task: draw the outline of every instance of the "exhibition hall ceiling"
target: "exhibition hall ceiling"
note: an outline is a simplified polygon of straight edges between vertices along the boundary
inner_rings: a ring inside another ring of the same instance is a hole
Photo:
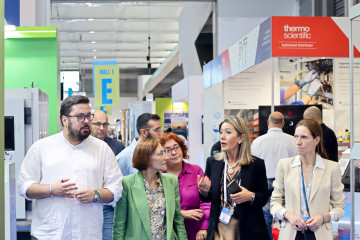
[[[51,25],[57,27],[60,47],[60,66],[61,70],[79,69],[81,74],[81,81],[87,82],[85,91],[92,90],[92,62],[97,61],[116,61],[120,68],[120,86],[121,92],[137,92],[137,75],[152,74],[178,44],[179,25],[178,20],[183,7],[184,3],[179,1],[169,1],[165,2],[153,1],[132,2],[128,1],[89,2],[81,1],[51,0]],[[149,62],[152,66],[149,70]]]

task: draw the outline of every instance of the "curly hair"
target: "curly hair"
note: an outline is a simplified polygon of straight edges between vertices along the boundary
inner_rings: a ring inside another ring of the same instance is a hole
[[[159,139],[160,144],[163,146],[164,146],[166,142],[172,139],[179,145],[182,151],[184,160],[185,159],[188,159],[189,157],[187,153],[188,152],[188,148],[184,142],[182,138],[181,138],[176,134],[171,132],[169,133],[164,133]]]

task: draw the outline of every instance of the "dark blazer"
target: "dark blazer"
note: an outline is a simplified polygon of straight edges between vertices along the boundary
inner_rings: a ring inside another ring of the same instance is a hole
[[[242,166],[241,173],[241,186],[255,193],[255,198],[252,204],[248,202],[236,205],[233,217],[235,216],[239,219],[240,239],[243,240],[266,240],[270,239],[264,217],[262,207],[266,204],[269,197],[268,190],[266,172],[264,161],[261,159],[254,157],[255,161],[248,165]],[[203,201],[207,201],[212,203],[211,206],[208,231],[207,239],[214,239],[215,230],[219,221],[219,217],[221,212],[221,179],[223,175],[223,170],[225,164],[223,160],[215,160],[213,156],[207,159],[205,175],[209,177],[212,183],[207,199],[200,195]]]
[[[338,162],[338,145],[336,136],[333,130],[332,130],[323,123],[319,125],[322,127],[323,136],[323,141],[324,147],[328,155],[328,159],[333,161]]]

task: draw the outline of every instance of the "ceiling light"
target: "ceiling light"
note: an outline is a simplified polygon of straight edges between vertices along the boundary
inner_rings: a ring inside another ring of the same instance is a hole
[[[94,19],[93,18],[89,18],[88,21],[94,21]]]
[[[92,3],[85,3],[86,5],[90,7],[91,5],[92,7]]]
[[[91,41],[91,43],[96,43],[96,41]]]
[[[90,34],[95,33],[95,31],[89,31]]]
[[[96,59],[98,57],[94,56],[93,58]]]
[[[98,50],[95,49],[91,51],[95,52]]]

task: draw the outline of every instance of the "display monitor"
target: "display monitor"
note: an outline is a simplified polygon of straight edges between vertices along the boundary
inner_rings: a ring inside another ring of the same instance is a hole
[[[5,122],[4,126],[5,134],[5,151],[14,151],[15,149],[15,132],[14,121],[14,117],[12,116],[5,116]]]
[[[320,105],[281,105],[279,106],[274,106],[274,110],[282,113],[284,117],[285,124],[283,130],[283,132],[288,133],[286,134],[294,135],[295,129],[296,124],[301,120],[303,119],[303,114],[306,109],[311,106],[315,106],[318,107],[322,112],[322,106]],[[259,136],[263,135],[263,134],[267,133],[268,128],[267,123],[268,118],[271,113],[271,106],[259,106]]]

